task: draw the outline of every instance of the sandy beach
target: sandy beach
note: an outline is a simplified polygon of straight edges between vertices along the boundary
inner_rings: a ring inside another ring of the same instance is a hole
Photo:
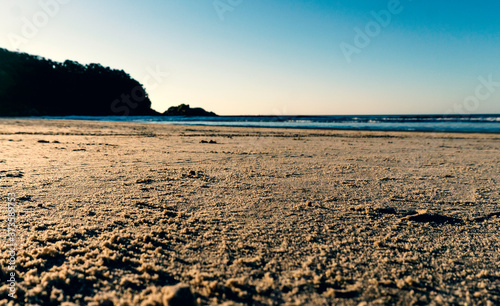
[[[7,235],[7,193],[16,193],[16,300],[9,299],[7,241],[2,239],[0,304],[7,305],[236,305],[240,304],[341,305],[415,304],[500,305],[500,134],[465,134],[288,130],[157,125],[82,121],[0,119],[0,169],[2,237]]]

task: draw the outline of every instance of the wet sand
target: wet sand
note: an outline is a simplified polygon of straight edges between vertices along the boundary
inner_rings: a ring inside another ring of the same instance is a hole
[[[500,304],[500,191],[500,135],[292,130],[176,126],[96,122],[0,119],[0,181],[3,212],[0,217],[4,237],[7,229],[7,193],[15,193],[18,215],[16,219],[17,243],[16,269],[20,276],[17,285],[16,304],[112,305],[265,304],[357,305],[396,304]],[[14,303],[8,296],[7,265],[3,263],[1,273],[0,304]],[[2,262],[8,261],[6,240],[2,240]]]

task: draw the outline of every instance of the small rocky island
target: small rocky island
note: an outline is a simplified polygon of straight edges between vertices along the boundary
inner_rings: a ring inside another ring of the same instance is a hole
[[[151,108],[151,102],[144,87],[123,70],[117,70],[97,64],[84,65],[68,60],[62,63],[24,53],[14,52],[0,48],[0,117],[49,116],[210,116],[217,116],[200,108],[192,108],[184,104],[170,108],[163,114]]]
[[[188,105],[184,104],[180,104],[182,105],[170,107],[170,108],[162,114],[165,116],[195,116],[212,117],[217,116],[214,112],[209,112],[201,108],[192,108]]]

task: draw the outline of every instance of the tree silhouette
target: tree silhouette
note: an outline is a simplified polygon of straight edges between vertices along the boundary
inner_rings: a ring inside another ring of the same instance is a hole
[[[68,60],[63,63],[59,63],[36,56],[23,53],[13,52],[0,48],[0,116],[65,116],[69,115],[90,116],[131,115],[160,115],[151,108],[151,102],[143,86],[122,70],[116,70],[96,64],[82,65],[76,62]],[[133,92],[142,92],[141,98],[130,102],[126,101]]]

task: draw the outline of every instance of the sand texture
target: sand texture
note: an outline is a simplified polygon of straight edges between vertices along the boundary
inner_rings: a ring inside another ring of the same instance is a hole
[[[15,305],[186,305],[247,304],[262,305],[283,304],[312,305],[443,304],[500,305],[500,135],[400,133],[196,127],[96,122],[0,119],[0,175],[2,236],[5,237],[7,192],[16,192],[18,241],[17,268],[20,275]],[[6,267],[3,263],[1,271],[0,304],[15,304],[8,296]],[[2,240],[2,262],[9,260]]]

